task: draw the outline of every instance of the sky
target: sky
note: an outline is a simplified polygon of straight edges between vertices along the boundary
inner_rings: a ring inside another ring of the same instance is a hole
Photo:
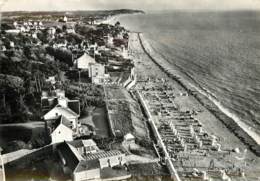
[[[254,9],[260,10],[260,0],[0,0],[0,8],[4,11],[13,11],[22,10],[37,11],[64,10],[92,10],[115,9],[127,8],[132,9],[139,9],[147,11],[152,10],[172,10],[176,9],[195,10],[236,10],[243,9],[256,10]]]

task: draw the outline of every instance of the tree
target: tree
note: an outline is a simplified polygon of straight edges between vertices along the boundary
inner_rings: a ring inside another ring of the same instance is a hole
[[[118,20],[115,24],[116,27],[119,27],[121,25],[119,21]]]
[[[57,34],[61,34],[63,30],[61,28],[57,28],[56,31]]]
[[[65,25],[62,26],[62,31],[65,32],[67,31],[67,26]]]
[[[30,58],[32,54],[31,51],[30,47],[26,46],[25,45],[23,52],[24,50],[24,55],[28,58]]]

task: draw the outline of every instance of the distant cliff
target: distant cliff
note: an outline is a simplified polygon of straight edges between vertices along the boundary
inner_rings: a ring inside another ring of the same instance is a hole
[[[42,18],[46,16],[48,17],[51,16],[62,16],[66,15],[71,16],[82,16],[86,18],[87,17],[92,16],[90,17],[103,16],[111,16],[121,14],[125,14],[142,13],[144,14],[145,12],[141,10],[123,9],[118,9],[114,10],[106,10],[90,11],[86,10],[72,11],[21,11],[7,12],[3,12],[2,15],[4,17],[10,17],[25,16],[29,16],[33,17],[37,16]]]

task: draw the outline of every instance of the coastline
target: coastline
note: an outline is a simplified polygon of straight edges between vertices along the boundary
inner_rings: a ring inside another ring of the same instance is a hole
[[[113,25],[117,20],[118,22],[119,18],[126,16],[133,15],[137,15],[142,13],[133,13],[131,14],[119,14],[106,17],[106,19],[104,20],[99,21],[98,23],[101,24],[108,24]]]
[[[252,152],[258,156],[260,156],[260,136],[249,128],[246,124],[241,121],[236,117],[230,113],[219,103],[217,103],[217,100],[209,95],[188,82],[178,75],[174,74],[175,70],[171,70],[171,67],[169,63],[161,57],[158,57],[155,52],[152,51],[150,46],[148,42],[147,42],[142,34],[138,33],[138,37],[142,47],[147,56],[164,72],[170,77],[180,84],[183,88],[199,102],[218,119],[233,133],[245,144],[249,147]]]

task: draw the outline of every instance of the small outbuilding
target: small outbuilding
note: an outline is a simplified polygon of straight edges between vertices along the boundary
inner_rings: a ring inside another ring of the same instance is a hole
[[[130,133],[126,134],[124,137],[124,141],[130,144],[135,143],[135,137]]]

